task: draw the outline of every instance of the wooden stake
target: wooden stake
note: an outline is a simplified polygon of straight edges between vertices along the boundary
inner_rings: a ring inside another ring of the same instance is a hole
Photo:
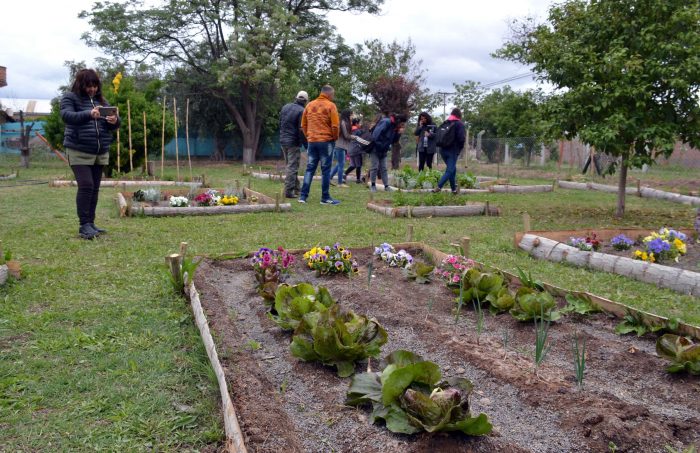
[[[190,177],[190,181],[192,181],[193,176],[192,171],[192,167],[190,153],[189,134],[188,130],[189,122],[189,103],[190,101],[188,97],[186,100],[186,141],[188,161],[189,167]]]
[[[413,224],[408,224],[407,227],[407,242],[413,242],[414,226]]]
[[[178,137],[178,130],[177,117],[176,98],[173,98],[173,104],[174,126],[175,147],[176,155],[176,170],[177,180],[180,181],[179,164],[179,160]]]
[[[177,254],[171,254],[166,257],[166,264],[168,267],[173,278],[177,280],[179,279],[180,271],[180,266],[181,260],[180,262],[181,255]]]
[[[640,179],[636,179],[637,195],[637,196],[641,197],[641,183]]]
[[[468,258],[470,253],[470,237],[464,237],[460,238],[460,246],[462,251],[462,255],[466,258]]]
[[[275,212],[280,212],[280,193],[276,193],[275,196]]]
[[[131,100],[127,99],[127,104],[128,126],[128,135],[129,153],[130,173],[133,172],[133,160],[132,156],[133,152],[132,141],[131,118],[130,107],[130,101]]]
[[[490,204],[488,200],[485,203],[485,214],[486,216],[490,216]]]
[[[146,175],[148,175],[148,161],[147,140],[147,134],[148,130],[147,129],[146,112],[144,110],[143,115],[143,128],[144,138],[143,136],[144,143],[144,147],[145,167]]]
[[[163,99],[162,118],[162,128],[161,151],[161,170],[160,179],[163,180],[164,176],[164,158],[165,150],[164,152],[165,146],[165,121],[166,99],[165,95]]]
[[[523,219],[524,231],[527,232],[531,230],[531,219],[530,215],[526,212],[524,213],[523,214]]]
[[[181,242],[180,245],[180,254],[183,258],[185,257],[187,252],[188,244],[187,242]]]

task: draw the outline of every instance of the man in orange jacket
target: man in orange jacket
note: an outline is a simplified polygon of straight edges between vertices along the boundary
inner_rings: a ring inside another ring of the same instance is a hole
[[[320,95],[306,106],[301,118],[301,127],[308,142],[308,162],[300,195],[298,202],[306,204],[314,174],[320,161],[321,165],[322,179],[321,187],[322,191],[321,204],[337,205],[341,202],[332,198],[329,193],[330,181],[330,174],[332,163],[332,153],[335,142],[339,135],[339,117],[336,105],[332,102],[334,98],[334,88],[328,85],[322,87]]]

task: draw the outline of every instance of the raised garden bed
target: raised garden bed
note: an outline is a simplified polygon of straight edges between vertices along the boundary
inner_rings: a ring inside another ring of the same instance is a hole
[[[532,231],[515,234],[515,245],[526,251],[536,258],[557,262],[564,262],[577,266],[622,275],[689,295],[700,296],[700,272],[697,272],[699,263],[700,247],[691,240],[687,242],[688,253],[679,259],[679,263],[670,262],[661,264],[638,260],[631,257],[633,252],[624,252],[606,253],[605,247],[600,251],[585,251],[568,245],[567,241],[572,237],[585,237],[595,233],[600,241],[607,243],[614,237],[621,234],[634,239],[648,235],[650,230],[634,229],[601,229],[599,230]],[[680,230],[691,238],[695,232],[690,230]]]
[[[500,209],[491,205],[488,201],[483,203],[479,202],[469,202],[463,197],[450,195],[446,205],[424,205],[417,197],[414,201],[413,198],[405,200],[410,203],[416,202],[416,205],[404,205],[396,206],[396,204],[405,204],[404,202],[398,203],[395,200],[372,200],[367,203],[367,209],[390,217],[443,217],[466,216],[500,216]],[[430,204],[430,198],[435,195],[444,197],[446,194],[428,194],[422,199]],[[399,194],[397,196],[404,196]]]
[[[243,188],[237,204],[233,205],[201,206],[194,205],[179,207],[170,206],[169,201],[170,196],[180,196],[197,195],[207,191],[203,189],[190,190],[178,189],[161,192],[158,202],[140,201],[133,200],[134,192],[117,192],[116,201],[119,208],[120,217],[141,215],[152,216],[197,215],[206,215],[229,214],[256,212],[278,212],[291,210],[291,203],[280,203],[279,198],[275,199],[247,188]]]
[[[201,181],[186,182],[180,181],[165,181],[142,179],[143,180],[135,179],[124,180],[108,179],[103,179],[101,182],[101,187],[119,187],[123,188],[130,187],[137,187],[170,186],[197,187],[201,187],[205,184]],[[74,180],[53,180],[49,182],[49,187],[60,187],[77,186],[77,182]]]
[[[248,259],[207,260],[199,267],[195,280],[204,310],[223,354],[222,362],[245,441],[250,451],[343,451],[376,452],[396,451],[553,452],[610,451],[611,445],[619,451],[663,451],[665,446],[677,448],[700,442],[700,403],[697,377],[668,375],[665,370],[666,362],[655,355],[653,338],[621,337],[614,334],[614,323],[608,315],[570,316],[552,325],[550,332],[551,349],[536,375],[533,371],[534,324],[517,322],[511,315],[486,316],[484,332],[478,337],[475,329],[474,312],[466,310],[455,323],[454,294],[438,280],[425,286],[404,279],[400,271],[375,260],[370,249],[352,250],[361,270],[355,277],[318,277],[299,260],[288,283],[306,281],[327,287],[338,304],[377,319],[387,330],[389,339],[382,349],[382,357],[396,349],[409,349],[438,364],[446,377],[465,376],[475,383],[470,405],[473,414],[486,413],[494,427],[493,435],[472,438],[459,434],[426,434],[402,435],[390,433],[383,425],[369,424],[369,410],[344,406],[350,379],[339,378],[334,369],[312,362],[303,362],[289,354],[290,334],[281,330],[267,316],[268,307],[255,290],[255,279]],[[586,340],[587,368],[583,388],[576,387],[573,376],[572,339],[575,335]],[[369,290],[366,266],[371,260],[374,265]],[[356,373],[366,369],[367,362],[357,364]],[[417,257],[422,254],[415,248],[408,248]],[[427,260],[436,253],[421,256]]]
[[[10,174],[0,174],[0,181],[7,180],[15,179],[17,177],[17,173],[12,173]]]
[[[641,187],[639,184],[635,187],[626,187],[626,193],[639,196],[640,197],[658,199],[683,204],[700,207],[700,197],[684,195],[676,193],[664,191],[647,187]],[[601,191],[611,193],[618,193],[618,187],[616,186],[599,184],[590,182],[584,183],[569,181],[558,181],[557,183],[560,188],[579,190],[590,190]]]

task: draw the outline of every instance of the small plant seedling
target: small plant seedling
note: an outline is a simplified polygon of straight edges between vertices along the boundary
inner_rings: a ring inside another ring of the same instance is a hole
[[[249,340],[246,344],[246,345],[250,350],[255,351],[261,349],[262,346],[261,343],[260,343],[255,340]]]
[[[473,301],[474,308],[476,316],[477,344],[480,344],[480,336],[483,331],[484,325],[484,314],[481,305],[480,301],[477,294],[476,302]]]
[[[535,372],[537,372],[538,367],[544,360],[551,346],[548,342],[548,334],[551,323],[551,321],[545,320],[543,308],[541,311],[541,316],[538,323],[538,317],[534,318],[536,336],[535,343]]]
[[[666,445],[665,448],[669,453],[696,453],[698,452],[697,447],[693,444],[692,444],[687,447],[679,449],[675,449],[675,448],[669,445]]]
[[[582,388],[583,384],[585,368],[586,356],[586,342],[584,336],[580,342],[579,337],[580,335],[576,334],[573,339],[573,345],[572,347],[574,355],[574,369],[576,381],[579,387]]]
[[[464,284],[464,280],[463,276],[460,280],[459,295],[458,305],[457,307],[455,319],[455,323],[456,325],[459,321],[459,317],[461,312],[461,310],[463,304]]]
[[[285,393],[287,389],[288,385],[288,382],[286,378],[285,378],[280,385],[280,391],[281,393]]]
[[[610,453],[616,453],[616,452],[618,448],[616,444],[614,442],[610,441],[608,445],[608,446]]]

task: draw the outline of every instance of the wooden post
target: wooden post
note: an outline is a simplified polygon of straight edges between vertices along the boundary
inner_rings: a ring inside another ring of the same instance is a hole
[[[147,140],[147,126],[146,113],[144,110],[143,115],[143,128],[144,138],[143,136],[144,144],[144,152],[145,162],[144,166],[146,173],[146,175],[149,175],[148,168],[148,161]]]
[[[406,237],[407,242],[413,242],[414,229],[414,225],[412,224],[408,224],[407,227],[407,239]]]
[[[470,257],[469,256],[470,250],[470,237],[465,237],[460,238],[460,247],[462,251],[462,255],[466,258]]]
[[[180,262],[181,255],[177,254],[171,254],[166,257],[166,264],[168,267],[173,278],[177,280],[180,278],[180,270],[181,260]]]
[[[165,143],[165,121],[166,99],[165,95],[163,99],[162,118],[162,126],[161,149],[161,166],[160,179],[163,180],[164,176],[164,157],[165,151],[164,153]]]
[[[189,98],[187,98],[186,101],[186,143],[188,160],[190,176],[190,180],[191,182],[193,177],[192,172],[192,168],[190,151],[189,138],[188,126],[189,124]]]
[[[186,255],[187,250],[188,246],[188,243],[186,242],[181,242],[180,245],[180,254],[182,257],[183,259]]]
[[[636,179],[637,196],[641,197],[642,196],[641,191],[641,183],[640,179]]]
[[[486,216],[490,216],[490,204],[488,200],[485,203],[485,214]]]
[[[128,131],[128,136],[129,152],[128,150],[129,157],[130,169],[130,173],[133,172],[133,160],[132,153],[133,155],[132,139],[131,120],[130,105],[130,101],[131,100],[127,99],[127,109]]]
[[[275,194],[275,212],[280,212],[280,194],[279,192]]]
[[[527,232],[531,230],[531,219],[530,215],[526,212],[523,213],[523,218],[524,232]]]

